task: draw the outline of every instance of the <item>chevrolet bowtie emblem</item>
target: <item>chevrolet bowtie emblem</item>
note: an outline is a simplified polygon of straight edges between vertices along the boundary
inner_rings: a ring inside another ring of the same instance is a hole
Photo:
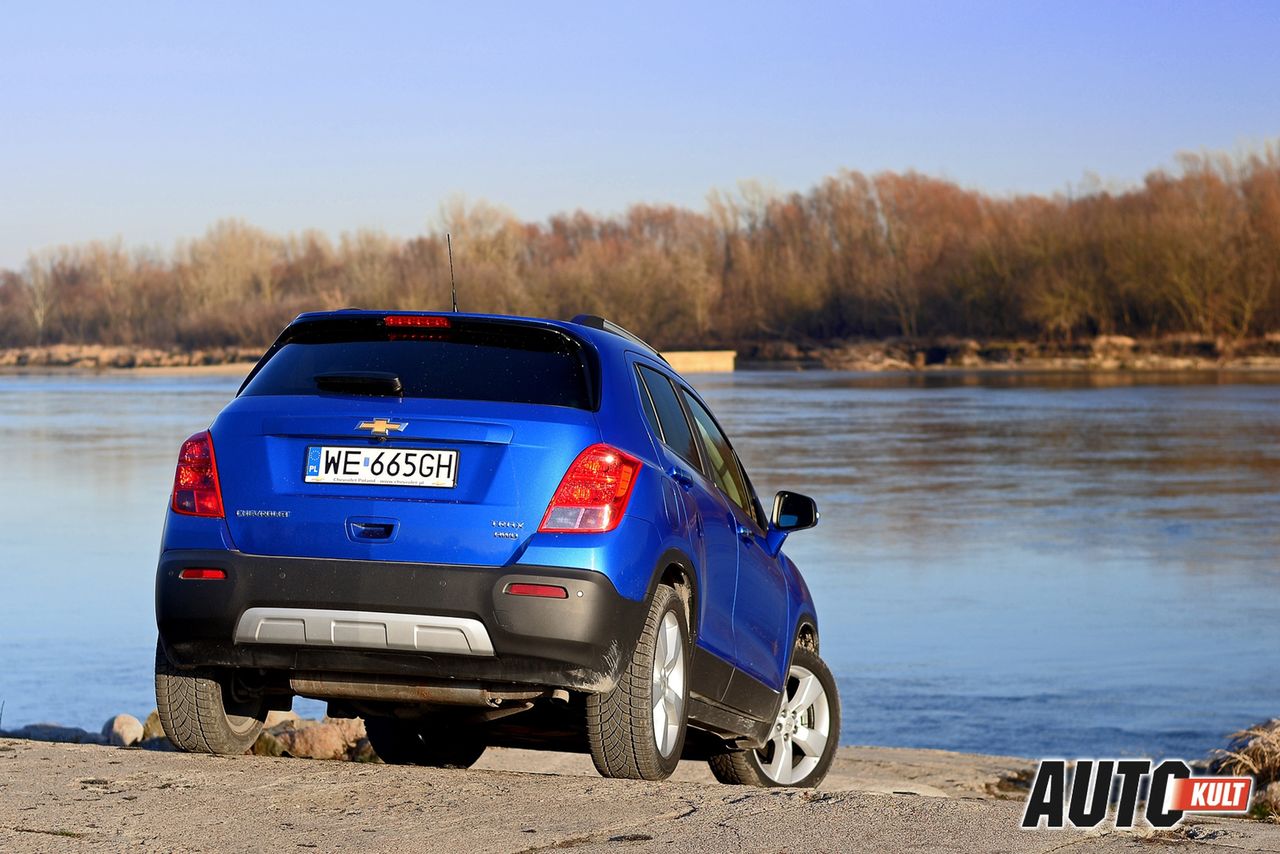
[[[369,430],[373,436],[387,436],[391,431],[402,432],[406,427],[408,422],[400,423],[394,422],[384,418],[377,418],[370,421],[363,421],[357,424],[356,429],[365,430]]]

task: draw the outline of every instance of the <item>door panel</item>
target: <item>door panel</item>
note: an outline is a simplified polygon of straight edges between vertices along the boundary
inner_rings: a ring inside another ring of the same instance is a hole
[[[686,389],[683,394],[704,451],[709,473],[729,514],[738,553],[738,564],[733,621],[735,641],[735,665],[774,690],[781,690],[789,640],[786,636],[787,594],[785,578],[776,560],[766,549],[764,533],[755,517],[758,503],[735,452],[709,410]]]
[[[783,675],[790,639],[786,630],[787,589],[785,579],[777,560],[768,553],[764,537],[753,524],[745,524],[739,521],[737,526],[738,532],[739,564],[734,614],[736,648],[739,667],[774,690],[782,690]]]
[[[699,643],[729,663],[736,663],[733,612],[736,593],[739,555],[735,519],[715,486],[699,471],[690,471],[691,485],[688,490],[697,515],[696,524],[702,543],[703,584],[699,617]]]
[[[701,571],[698,594],[698,645],[728,662],[734,661],[733,606],[737,583],[737,550],[735,529],[729,521],[730,512],[714,484],[703,475],[697,445],[683,407],[670,380],[657,370],[637,363],[638,390],[642,398],[642,407],[654,430],[666,474],[673,485],[683,513],[692,522],[692,540]]]

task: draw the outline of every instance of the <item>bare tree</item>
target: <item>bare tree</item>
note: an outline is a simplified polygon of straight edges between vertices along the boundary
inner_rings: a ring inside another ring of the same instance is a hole
[[[38,347],[44,344],[47,327],[54,301],[53,286],[52,256],[47,253],[32,253],[28,258],[26,272],[23,282],[29,315],[34,332],[35,343]]]
[[[242,303],[255,293],[268,305],[275,301],[275,279],[274,266],[279,250],[279,242],[262,230],[235,219],[220,221],[210,228],[203,238],[191,241],[181,248],[179,279],[189,304],[202,309],[223,302]]]
[[[1238,156],[1192,155],[1131,189],[1092,181],[1061,196],[989,196],[918,174],[841,172],[805,192],[781,193],[753,181],[710,195],[704,212],[668,205],[634,205],[618,216],[565,213],[543,222],[524,222],[503,208],[458,197],[447,201],[426,233],[404,240],[371,230],[351,232],[334,243],[316,231],[279,238],[239,220],[224,220],[171,252],[130,252],[117,240],[32,254],[21,270],[0,271],[0,346],[67,341],[197,346],[228,344],[260,345],[297,311],[355,305],[437,309],[449,304],[444,234],[453,234],[461,307],[470,310],[567,316],[582,311],[611,315],[663,346],[737,345],[765,339],[826,340],[860,336],[998,335],[1068,339],[1080,335],[1189,333],[1230,341],[1280,330],[1280,144]]]

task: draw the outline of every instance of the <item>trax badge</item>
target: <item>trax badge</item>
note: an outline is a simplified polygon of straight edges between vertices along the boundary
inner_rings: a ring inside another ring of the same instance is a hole
[[[373,436],[388,436],[391,431],[402,432],[407,426],[407,422],[401,423],[394,422],[384,418],[377,418],[370,421],[363,421],[357,424],[356,429],[365,430],[369,430]]]

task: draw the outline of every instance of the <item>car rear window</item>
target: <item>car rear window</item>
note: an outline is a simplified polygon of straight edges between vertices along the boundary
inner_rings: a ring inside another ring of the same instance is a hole
[[[394,386],[369,384],[368,377],[398,379],[401,397],[489,401],[561,406],[592,410],[596,408],[595,370],[584,345],[564,331],[517,322],[462,319],[440,315],[436,326],[388,325],[384,317],[339,318],[299,323],[285,331],[241,389],[241,395],[394,394]],[[343,378],[350,376],[351,382],[344,388]]]

